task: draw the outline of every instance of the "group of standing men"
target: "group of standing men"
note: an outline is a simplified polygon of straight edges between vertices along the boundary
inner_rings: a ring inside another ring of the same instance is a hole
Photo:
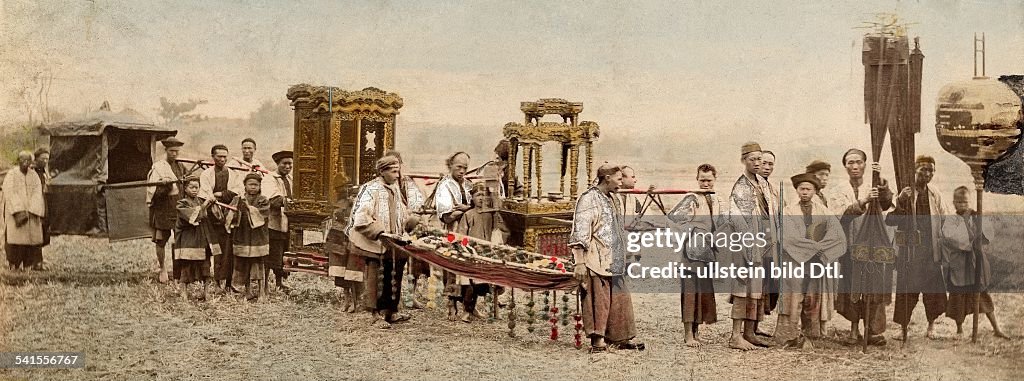
[[[180,150],[184,143],[173,137],[162,140],[166,159],[154,162],[148,177],[147,202],[155,247],[159,280],[166,283],[170,277],[186,284],[201,280],[204,285],[210,276],[209,259],[213,260],[212,277],[220,292],[239,292],[239,288],[249,289],[251,281],[263,281],[258,290],[265,293],[269,271],[273,270],[278,290],[287,291],[283,281],[288,275],[283,270],[283,255],[288,243],[287,201],[291,198],[293,155],[291,151],[281,151],[272,155],[277,167],[272,173],[255,157],[256,142],[248,137],[241,144],[242,158],[231,157],[228,147],[220,144],[211,147],[211,163],[179,159]],[[166,244],[174,234],[174,253],[170,275],[165,267]],[[247,293],[251,300],[258,296],[254,293]]]
[[[387,243],[385,239],[394,239],[414,229],[422,221],[421,216],[432,214],[434,219],[425,223],[487,241],[504,240],[507,231],[495,209],[497,200],[505,196],[504,175],[508,169],[509,143],[503,140],[494,149],[495,158],[475,169],[470,169],[470,155],[464,152],[455,152],[444,161],[449,172],[439,179],[432,194],[425,197],[413,180],[401,172],[403,164],[400,153],[388,151],[375,163],[379,176],[361,185],[353,199],[350,216],[338,216],[346,225],[344,232],[348,242],[344,255],[331,266],[330,273],[348,296],[345,309],[350,312],[359,311],[358,305],[372,312],[379,328],[390,328],[391,324],[409,320],[409,315],[398,311],[403,274],[407,266],[413,280],[411,286],[415,288],[419,277],[430,275],[431,269],[426,263],[408,258]],[[449,304],[449,319],[467,322],[482,315],[477,309],[477,299],[491,291],[491,287],[468,277],[445,273],[443,277]],[[484,180],[472,183],[467,176],[472,172],[480,173]],[[413,308],[419,308],[421,303],[413,296]]]
[[[914,185],[901,190],[895,201],[885,179],[873,185],[865,180],[867,156],[861,149],[849,149],[841,158],[850,180],[828,187],[831,165],[816,159],[804,172],[790,177],[798,197],[787,205],[768,180],[775,166],[775,154],[752,142],[742,145],[740,158],[745,170],[733,186],[727,202],[714,194],[688,195],[668,214],[670,220],[686,229],[714,232],[760,232],[769,237],[767,247],[744,247],[740,250],[686,248],[683,260],[688,267],[705,266],[716,261],[740,267],[755,268],[790,263],[796,266],[840,263],[842,278],[731,278],[729,288],[733,329],[729,347],[745,350],[770,346],[757,326],[766,314],[778,309],[777,335],[783,327],[799,324],[803,337],[814,338],[822,336],[834,310],[851,321],[851,339],[861,341],[860,321],[864,320],[866,340],[873,345],[885,345],[885,307],[892,303],[892,270],[897,271],[894,322],[900,324],[905,335],[919,297],[923,295],[928,326],[926,335],[933,337],[933,323],[943,312],[955,321],[960,335],[965,317],[972,314],[976,294],[980,299],[980,312],[988,316],[996,336],[1005,338],[994,318],[992,302],[986,290],[990,276],[986,258],[981,278],[975,280],[974,247],[988,242],[986,237],[975,237],[974,227],[980,218],[968,206],[968,188],[960,187],[954,193],[955,210],[945,206],[935,188],[929,185],[935,171],[935,160],[927,155],[917,157]],[[703,343],[697,339],[697,325],[717,322],[713,285],[710,280],[693,277],[682,281],[682,321],[687,325],[685,343],[693,347]],[[889,211],[884,224],[896,227],[896,237],[919,236],[919,240],[899,238],[887,244],[898,249],[894,265],[870,262],[855,258],[852,251],[868,239],[864,226],[868,218],[881,218],[882,212]],[[717,172],[709,163],[697,168],[699,189],[713,191]],[[876,162],[871,167],[874,172],[882,172]]]
[[[821,337],[834,309],[852,322],[851,336],[859,340],[862,319],[869,344],[885,345],[885,306],[893,301],[890,282],[892,268],[854,260],[851,249],[865,239],[860,235],[869,210],[889,211],[885,223],[896,226],[898,241],[895,321],[905,329],[922,294],[931,338],[933,322],[943,313],[955,320],[959,329],[978,296],[997,336],[1006,337],[997,327],[990,296],[984,291],[989,277],[987,265],[976,280],[973,247],[988,240],[973,233],[978,216],[968,208],[966,187],[958,188],[954,195],[955,210],[947,207],[930,183],[936,167],[933,157],[917,157],[914,187],[901,190],[895,202],[885,180],[872,186],[865,182],[867,154],[850,148],[841,158],[850,180],[828,187],[831,165],[818,160],[790,179],[799,198],[788,206],[768,180],[774,169],[776,155],[753,142],[741,146],[740,159],[744,169],[726,200],[713,193],[718,171],[710,164],[699,165],[696,178],[702,194],[688,194],[667,216],[676,224],[706,232],[763,232],[771,245],[733,250],[688,248],[682,261],[691,269],[717,261],[750,268],[779,264],[841,263],[842,279],[732,279],[728,289],[733,330],[729,345],[743,351],[766,345],[758,326],[764,315],[778,309],[780,326],[799,321],[804,336]],[[209,258],[213,258],[213,276],[220,291],[237,291],[232,277],[247,281],[264,279],[272,268],[278,288],[285,289],[282,261],[288,242],[287,201],[292,197],[292,152],[275,152],[276,171],[267,171],[255,156],[256,141],[242,140],[242,158],[231,158],[227,146],[214,145],[205,170],[178,157],[184,143],[172,137],[162,141],[166,159],[155,162],[149,175],[147,197],[160,282],[185,278],[184,283],[207,279]],[[375,163],[379,176],[359,187],[344,229],[348,242],[345,259],[330,272],[349,293],[350,312],[358,295],[365,296],[364,307],[379,318],[381,329],[411,318],[398,311],[403,272],[410,260],[388,246],[383,239],[400,237],[419,223],[418,212],[428,206],[444,228],[487,240],[504,231],[491,199],[505,197],[509,154],[508,141],[495,147],[495,158],[477,170],[494,177],[475,185],[468,178],[470,155],[459,151],[445,160],[450,173],[441,178],[432,195],[425,197],[411,179],[402,175],[401,155],[389,151]],[[614,192],[636,178],[631,168],[604,164],[596,170],[597,181],[577,199],[569,242],[581,287],[583,322],[594,352],[611,345],[628,349],[644,349],[630,341],[637,335],[631,302],[623,275],[627,263],[621,202]],[[2,185],[7,258],[12,268],[34,268],[41,263],[41,247],[45,245],[45,198],[47,152],[19,152],[18,168],[9,171]],[[687,345],[698,346],[697,326],[716,322],[715,291],[710,279],[692,277],[682,281],[681,306]],[[475,312],[476,298],[490,290],[471,279],[447,278],[450,300],[463,303],[464,311],[453,311],[465,321]],[[166,244],[176,234],[175,248],[189,258],[173,256],[171,276],[164,267]],[[430,272],[424,263],[410,263],[414,279]],[[188,260],[207,262],[207,270],[186,264]],[[871,170],[882,171],[876,162]]]
[[[22,151],[18,153],[17,167],[9,170],[4,177],[0,192],[2,196],[0,203],[4,224],[2,235],[6,257],[9,267],[14,270],[28,269],[33,270],[43,270],[42,248],[49,244],[49,237],[46,219],[46,194],[49,181],[48,167],[49,153],[44,147],[34,151]]]

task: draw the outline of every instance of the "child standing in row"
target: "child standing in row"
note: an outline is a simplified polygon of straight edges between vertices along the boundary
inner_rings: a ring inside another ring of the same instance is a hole
[[[258,299],[259,295],[265,293],[263,258],[269,254],[269,232],[266,222],[270,208],[270,201],[261,194],[261,176],[251,172],[244,179],[245,194],[236,196],[232,203],[238,211],[233,218],[229,220],[235,257],[232,278],[234,289],[241,289],[244,284],[244,291],[248,300],[252,301]],[[253,281],[257,282],[256,291],[252,292],[251,285]]]
[[[210,276],[210,258],[212,254],[208,230],[211,226],[206,211],[213,200],[204,200],[198,197],[200,186],[199,178],[190,178],[185,181],[185,197],[177,202],[176,208],[179,217],[176,224],[175,239],[173,248],[176,253],[176,260],[179,261],[180,281],[187,289],[192,283],[202,282],[201,294],[197,292],[191,295],[197,299],[205,300],[207,296],[207,283]]]

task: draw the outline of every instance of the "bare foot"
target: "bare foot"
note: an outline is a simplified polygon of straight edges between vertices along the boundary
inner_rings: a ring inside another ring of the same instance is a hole
[[[168,273],[165,271],[159,271],[158,281],[163,284],[167,283],[169,280]]]
[[[700,347],[704,345],[705,344],[696,339],[690,339],[688,340],[684,340],[684,344],[688,347],[695,348]]]
[[[766,348],[772,346],[769,344],[764,342],[759,339],[754,335],[748,336],[744,335],[743,338],[745,341],[753,345],[760,347],[764,347]]]
[[[855,331],[851,331],[849,338],[852,342],[859,342],[862,340],[862,336],[859,331],[859,330]]]
[[[936,339],[935,335],[934,334],[934,323],[929,323],[928,328],[927,326],[926,337],[929,339]]]
[[[746,340],[740,336],[736,336],[731,339],[729,343],[729,347],[732,348],[741,350],[745,351],[757,349],[757,347]]]
[[[463,312],[459,317],[460,320],[465,323],[470,323],[471,321],[471,314],[468,312]]]
[[[994,330],[994,334],[996,337],[1009,340],[1010,338],[1010,337],[999,330]]]

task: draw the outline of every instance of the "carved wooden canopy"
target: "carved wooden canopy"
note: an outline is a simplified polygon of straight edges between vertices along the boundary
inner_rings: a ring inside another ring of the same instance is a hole
[[[544,98],[534,102],[521,102],[521,110],[526,116],[528,123],[530,119],[538,119],[546,115],[559,115],[566,119],[570,119],[575,120],[577,115],[583,111],[583,106],[582,102],[570,102],[564,99],[558,98]]]
[[[596,122],[584,121],[577,125],[573,125],[564,123],[550,122],[540,122],[536,124],[524,125],[517,123],[508,123],[504,126],[503,131],[506,139],[514,139],[520,142],[557,142],[574,145],[595,141],[600,136],[600,127]]]
[[[299,84],[289,88],[286,95],[295,111],[294,128],[294,202],[290,205],[288,214],[296,226],[310,225],[316,226],[333,211],[335,202],[345,197],[350,189],[371,179],[377,175],[374,163],[389,149],[394,149],[395,124],[396,116],[403,105],[403,99],[397,94],[370,87],[357,91],[346,91],[336,87]]]
[[[328,86],[315,86],[307,84],[292,85],[288,90],[287,97],[294,107],[298,102],[309,102],[313,104],[313,109],[326,111],[355,113],[360,112],[373,112],[385,115],[395,115],[399,113],[399,109],[403,106],[403,100],[397,93],[389,93],[374,87],[368,87],[358,91],[346,91],[336,87]]]

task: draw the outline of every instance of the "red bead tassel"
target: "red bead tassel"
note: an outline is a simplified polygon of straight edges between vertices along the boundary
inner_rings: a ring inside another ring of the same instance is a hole
[[[549,320],[551,324],[551,331],[550,340],[558,340],[558,325],[557,327],[558,319],[558,311],[559,311],[558,307],[553,306],[551,309],[551,316]]]

